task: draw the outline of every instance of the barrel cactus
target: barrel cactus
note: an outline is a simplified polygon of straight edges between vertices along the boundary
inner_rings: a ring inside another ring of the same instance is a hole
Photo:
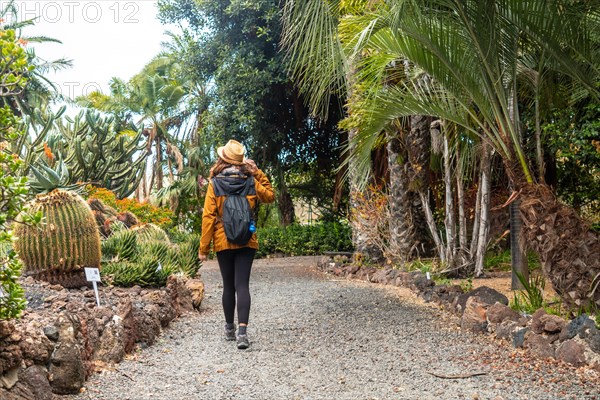
[[[29,204],[29,211],[34,213],[40,210],[44,217],[44,223],[39,226],[30,226],[23,224],[16,224],[15,229],[16,240],[15,248],[25,266],[24,273],[33,277],[53,283],[58,283],[66,287],[76,287],[86,285],[83,267],[100,268],[101,248],[99,233],[94,216],[88,204],[76,193],[57,189],[45,194],[40,194]]]

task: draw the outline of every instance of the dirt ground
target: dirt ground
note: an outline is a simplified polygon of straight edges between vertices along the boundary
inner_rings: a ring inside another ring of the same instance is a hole
[[[486,277],[482,278],[476,278],[472,279],[473,288],[477,288],[482,286],[486,286],[494,289],[508,297],[508,299],[512,301],[514,294],[519,291],[515,291],[511,290],[511,271],[490,271],[486,272]],[[556,292],[553,290],[550,282],[547,279],[544,290],[544,298],[546,301],[550,301],[557,296]],[[453,280],[452,282],[459,285],[463,284],[467,281],[463,279],[461,280]]]

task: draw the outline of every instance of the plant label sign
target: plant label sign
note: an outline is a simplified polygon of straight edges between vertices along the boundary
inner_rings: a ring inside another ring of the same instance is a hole
[[[86,276],[86,280],[90,282],[100,282],[101,280],[100,273],[98,268],[84,268]]]
[[[100,273],[98,268],[84,268],[86,276],[86,280],[92,282],[97,304],[97,306],[100,306],[100,302],[99,297],[97,286],[97,282],[101,282],[101,280]]]

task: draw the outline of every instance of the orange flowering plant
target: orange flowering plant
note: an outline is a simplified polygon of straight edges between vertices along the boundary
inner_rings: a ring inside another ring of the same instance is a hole
[[[114,208],[120,212],[128,211],[134,214],[138,218],[140,222],[149,223],[153,223],[165,229],[171,228],[174,223],[174,215],[172,211],[165,207],[159,207],[147,202],[139,202],[138,200],[131,198],[117,199],[116,194],[105,188],[101,188],[88,185],[86,189],[88,195],[88,199],[98,199],[105,204]]]

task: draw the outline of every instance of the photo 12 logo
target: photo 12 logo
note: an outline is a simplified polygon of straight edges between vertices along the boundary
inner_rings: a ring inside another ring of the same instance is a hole
[[[139,17],[140,5],[140,1],[71,1],[67,0],[63,1],[38,1],[24,0],[16,1],[0,0],[0,10],[8,10],[4,19],[9,22],[18,22],[30,20],[40,21],[48,23],[97,23],[101,21],[110,21],[116,24],[126,23],[131,24],[140,22]]]

